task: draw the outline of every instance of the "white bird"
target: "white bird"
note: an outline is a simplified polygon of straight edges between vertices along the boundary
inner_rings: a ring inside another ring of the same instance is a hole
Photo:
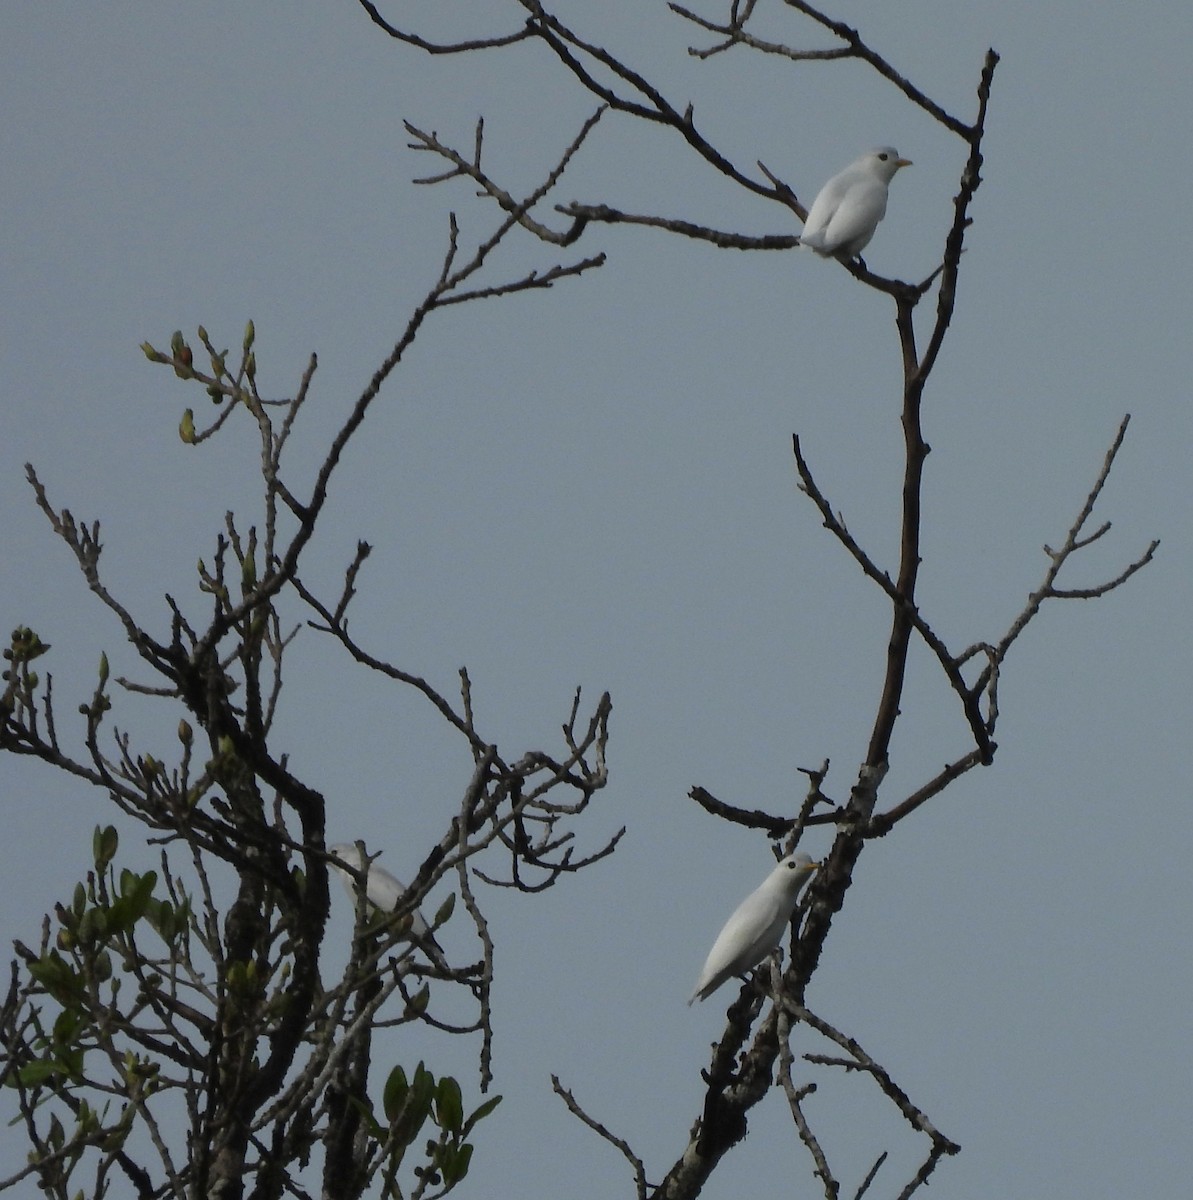
[[[798,853],[782,859],[758,888],[741,902],[716,938],[706,960],[695,989],[688,1003],[706,998],[730,977],[740,974],[760,963],[777,944],[793,913],[800,889],[819,865],[806,854]]]
[[[857,256],[870,241],[886,211],[889,183],[899,169],[912,164],[891,147],[879,147],[863,155],[827,182],[821,189],[808,212],[800,242],[822,256],[833,256],[845,260]]]
[[[383,913],[393,913],[407,893],[408,888],[374,860],[368,864],[366,880],[366,899],[373,908]],[[343,881],[346,890],[355,904],[359,882],[344,866],[362,870],[365,864],[358,846],[354,844],[339,844],[328,847],[332,866]],[[435,941],[428,924],[417,908],[411,912],[410,938],[424,947],[437,966],[448,968],[441,949]]]

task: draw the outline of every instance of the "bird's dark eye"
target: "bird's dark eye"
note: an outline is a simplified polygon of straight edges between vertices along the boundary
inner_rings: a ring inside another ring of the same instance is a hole
[[[792,861],[787,864],[789,870],[794,870],[797,864]]]
[[[889,156],[885,153],[879,153],[878,158],[882,161],[886,161]]]

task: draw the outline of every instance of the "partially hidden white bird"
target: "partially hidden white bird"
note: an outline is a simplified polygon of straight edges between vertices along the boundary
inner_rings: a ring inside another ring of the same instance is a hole
[[[382,913],[393,913],[408,891],[407,887],[373,860],[368,865],[366,880],[366,898],[369,904]],[[358,882],[345,865],[361,871],[365,864],[358,846],[354,844],[337,844],[329,847],[328,852],[332,857],[331,864],[343,882],[346,890],[355,904],[357,894]],[[441,948],[437,944],[426,921],[417,908],[411,912],[410,938],[422,946],[438,967],[449,969]]]
[[[805,852],[783,857],[758,888],[741,902],[714,941],[688,1005],[705,999],[730,977],[741,974],[760,963],[778,943],[792,916],[801,888],[819,866]]]
[[[858,256],[872,238],[879,223],[886,213],[889,183],[899,169],[913,164],[901,157],[894,148],[887,146],[869,151],[829,180],[821,189],[808,212],[800,242],[822,256],[832,256],[844,260]]]

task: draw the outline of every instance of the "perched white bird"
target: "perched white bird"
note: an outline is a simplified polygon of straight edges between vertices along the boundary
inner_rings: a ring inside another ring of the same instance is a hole
[[[889,183],[899,169],[912,164],[891,147],[879,147],[863,155],[827,182],[821,189],[808,212],[800,242],[822,256],[833,256],[844,260],[857,256],[870,241],[886,211]]]
[[[376,909],[384,913],[393,913],[406,893],[407,887],[374,861],[368,864],[366,887],[366,900]],[[341,878],[348,893],[355,904],[358,884],[357,879],[341,863],[361,871],[365,865],[360,850],[356,844],[337,844],[327,848],[332,858],[331,864]],[[448,968],[441,949],[435,941],[428,925],[420,912],[416,909],[411,912],[411,939],[423,945],[437,966]]]
[[[740,974],[760,963],[777,944],[793,913],[800,889],[819,865],[806,854],[798,853],[782,859],[758,888],[741,902],[718,935],[709,953],[694,991],[688,1003],[706,998],[730,977]]]

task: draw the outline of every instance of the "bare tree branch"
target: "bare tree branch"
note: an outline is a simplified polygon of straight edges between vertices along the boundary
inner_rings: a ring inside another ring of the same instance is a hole
[[[644,1164],[640,1158],[634,1154],[628,1143],[610,1132],[606,1127],[586,1113],[574,1098],[570,1090],[564,1088],[556,1075],[552,1074],[551,1079],[553,1090],[562,1099],[569,1111],[583,1123],[619,1150],[629,1163],[634,1171],[635,1188],[638,1200],[646,1200],[649,1186],[646,1179]]]
[[[375,5],[369,0],[358,0],[372,21],[390,37],[405,44],[421,49],[433,55],[447,55],[487,49],[499,48],[515,44],[532,36],[532,32],[527,26],[514,33],[490,38],[480,38],[451,43],[434,43],[416,34],[398,29],[383,18]]]
[[[748,250],[775,250],[790,249],[800,245],[797,235],[766,235],[750,236],[703,226],[679,219],[626,213],[605,205],[588,205],[572,202],[556,206],[556,211],[573,218],[575,223],[565,236],[565,244],[575,240],[583,233],[589,222],[639,225],[658,228],[696,240],[706,241],[721,248]]]
[[[809,1062],[843,1066],[848,1070],[862,1070],[870,1074],[882,1091],[892,1102],[904,1118],[913,1128],[929,1137],[935,1147],[940,1147],[943,1153],[952,1155],[960,1152],[960,1146],[940,1133],[929,1119],[894,1082],[887,1071],[862,1049],[856,1040],[844,1034],[813,1013],[802,1004],[784,996],[782,1006],[795,1019],[808,1025],[847,1052],[851,1058],[843,1060],[810,1053],[803,1056]]]

